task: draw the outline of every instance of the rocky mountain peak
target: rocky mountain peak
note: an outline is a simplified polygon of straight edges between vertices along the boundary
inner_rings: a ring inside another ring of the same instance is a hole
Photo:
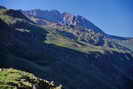
[[[49,10],[51,11],[47,10],[33,9],[34,10],[23,11],[24,14],[28,16],[34,16],[34,17],[43,19],[53,22],[58,22],[62,20],[62,15],[59,11],[55,10]]]
[[[75,19],[77,17],[69,13],[64,12],[66,13],[61,14],[63,15],[63,20],[64,24],[70,25],[74,25],[74,27],[77,23]]]
[[[81,27],[79,26],[90,29],[96,32],[105,33],[101,30],[88,20],[82,16],[77,15],[77,16],[66,12],[62,13],[57,10],[42,10],[34,9],[36,10],[23,11],[23,13],[29,16],[35,16],[33,17],[44,19],[49,21],[52,22],[64,25],[70,25],[77,26]]]

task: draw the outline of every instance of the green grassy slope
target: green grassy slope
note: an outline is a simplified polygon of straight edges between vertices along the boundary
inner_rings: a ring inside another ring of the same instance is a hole
[[[43,79],[38,78],[35,76],[33,74],[18,70],[13,69],[9,68],[11,69],[0,69],[0,89],[62,89],[61,86],[62,88],[61,84],[60,86],[55,85],[54,82],[50,82],[46,80],[41,80]]]

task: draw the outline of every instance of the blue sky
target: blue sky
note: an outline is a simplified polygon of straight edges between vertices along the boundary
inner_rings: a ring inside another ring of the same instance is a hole
[[[41,9],[46,10],[46,9],[50,10],[52,9],[56,9],[62,12],[69,12],[73,14],[80,15],[85,17],[96,25],[100,28],[105,32],[109,34],[121,36],[128,36],[133,37],[133,0],[0,0],[0,5],[6,6],[7,8],[20,9],[32,9],[36,8],[37,9]]]

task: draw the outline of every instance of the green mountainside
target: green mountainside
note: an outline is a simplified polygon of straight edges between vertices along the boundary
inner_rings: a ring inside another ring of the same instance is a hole
[[[133,89],[133,73],[132,69],[133,65],[133,55],[132,50],[120,43],[118,44],[116,40],[114,42],[114,38],[108,37],[103,34],[98,33],[90,29],[79,26],[64,25],[54,24],[46,25],[38,24],[33,20],[39,19],[34,17],[32,19],[24,15],[21,11],[17,10],[8,9],[2,8],[0,11],[0,68],[13,68],[27,71],[34,74],[39,77],[51,81],[55,81],[58,84],[62,84],[65,89]],[[13,84],[15,83],[16,86],[10,86],[10,82],[8,88],[4,89],[17,89],[14,87],[18,86],[22,87],[25,86],[30,88],[19,88],[22,89],[30,89],[33,83],[28,81],[24,82],[16,81],[21,78],[21,75],[17,75],[19,73],[21,74],[19,71],[10,69],[5,69],[0,72],[0,81],[8,78],[1,86],[7,85],[9,79],[10,81],[10,76],[16,75],[16,77],[12,77],[11,80]],[[9,73],[9,77],[6,73],[11,70],[12,71],[16,71],[16,73]],[[26,73],[29,78],[33,77],[33,74]],[[58,86],[52,88],[47,89],[58,89]],[[39,80],[35,78],[37,85]],[[41,87],[36,89],[42,89]],[[22,86],[20,86],[21,84],[22,82]]]

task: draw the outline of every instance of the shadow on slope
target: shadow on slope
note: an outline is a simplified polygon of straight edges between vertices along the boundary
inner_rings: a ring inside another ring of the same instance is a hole
[[[127,53],[121,53],[113,51],[114,52],[103,52],[105,53],[93,52],[87,54],[70,49],[50,44],[43,43],[47,34],[45,30],[40,28],[33,25],[29,25],[24,27],[26,30],[28,26],[29,31],[31,32],[22,32],[10,27],[0,20],[0,27],[1,25],[0,34],[0,67],[11,67],[32,72],[39,76],[48,80],[52,80],[56,81],[56,82],[64,85],[66,89],[77,89],[75,88],[84,89],[92,88],[97,89],[132,89],[133,87],[132,85],[133,81],[133,73],[132,69],[133,65],[133,58],[131,54]],[[19,25],[17,25],[17,28],[23,28]]]

